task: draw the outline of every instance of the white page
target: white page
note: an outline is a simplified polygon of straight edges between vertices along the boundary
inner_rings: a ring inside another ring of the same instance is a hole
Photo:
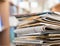
[[[19,22],[16,18],[15,16],[10,16],[9,18],[9,22],[10,26],[13,26],[11,27],[16,26],[17,26]]]

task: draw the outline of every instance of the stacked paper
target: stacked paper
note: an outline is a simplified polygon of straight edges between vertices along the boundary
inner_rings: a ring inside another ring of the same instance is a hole
[[[28,18],[21,21],[27,21],[27,23],[26,22],[21,25],[21,22],[17,29],[14,31],[17,34],[17,36],[13,42],[16,44],[18,43],[18,44],[40,44],[40,45],[51,46],[51,45],[57,45],[60,44],[60,16],[56,14],[46,14],[39,16],[37,18],[34,18],[34,17],[36,17],[35,15],[33,18],[32,17]],[[28,20],[28,21],[27,20]]]

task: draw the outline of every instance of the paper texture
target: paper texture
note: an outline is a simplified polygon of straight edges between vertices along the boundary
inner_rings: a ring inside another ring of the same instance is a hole
[[[10,26],[13,26],[11,27],[16,26],[17,26],[19,22],[16,18],[15,16],[10,16],[9,20]]]

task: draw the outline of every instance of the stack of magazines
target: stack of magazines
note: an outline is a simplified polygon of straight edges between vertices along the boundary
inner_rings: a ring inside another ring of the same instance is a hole
[[[40,44],[42,46],[55,46],[53,45],[59,46],[60,42],[60,15],[53,13],[47,13],[45,14],[37,16],[39,17],[33,16],[37,18],[30,17],[28,20],[28,18],[21,21],[21,22],[25,20],[26,21],[28,22],[26,23],[22,23],[24,24],[20,23],[15,31],[14,31],[17,36],[13,41],[16,45],[27,44]]]

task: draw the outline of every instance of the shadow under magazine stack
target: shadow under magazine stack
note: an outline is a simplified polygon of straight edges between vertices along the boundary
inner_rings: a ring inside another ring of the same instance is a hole
[[[27,45],[27,46],[31,45],[32,43],[32,46],[34,45],[35,46],[39,45],[42,46],[55,46],[53,45],[59,46],[60,42],[60,15],[52,12],[47,12],[43,13],[35,14],[35,16],[31,16],[27,17],[23,16],[25,17],[16,18],[19,20],[19,25],[18,25],[16,30],[14,31],[17,36],[16,37],[13,41],[16,45]],[[30,45],[28,45],[28,44],[29,44]]]

